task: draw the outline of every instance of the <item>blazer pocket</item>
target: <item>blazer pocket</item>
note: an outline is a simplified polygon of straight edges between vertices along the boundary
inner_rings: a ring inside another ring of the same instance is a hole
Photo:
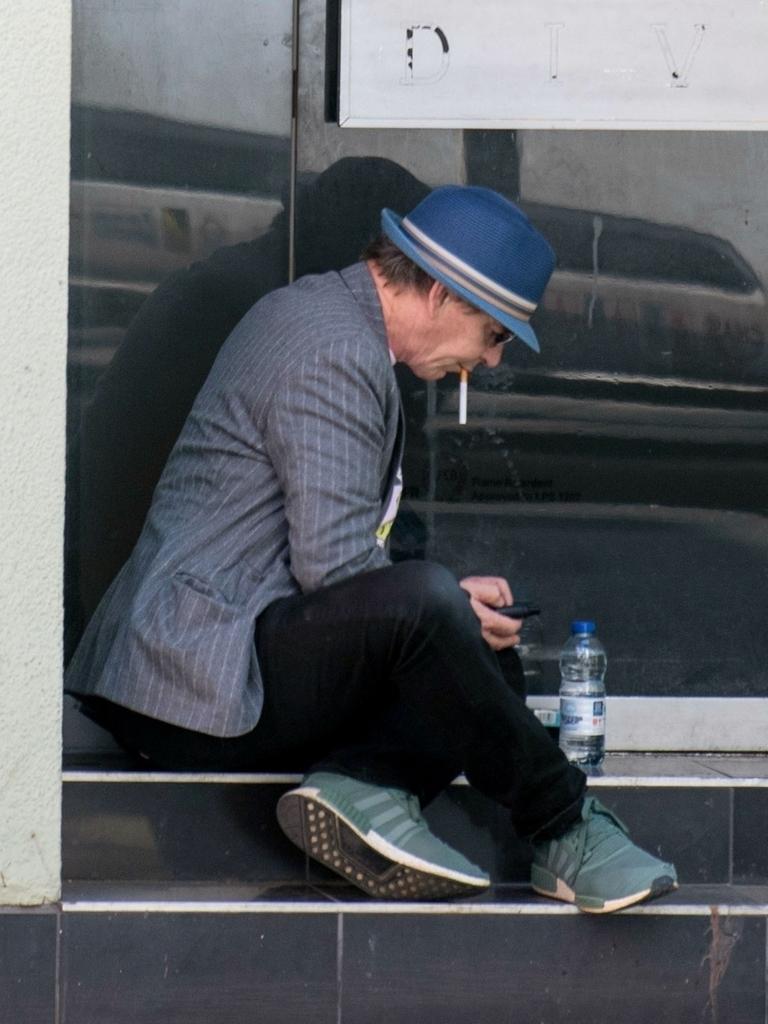
[[[185,571],[178,571],[172,575],[171,579],[174,584],[178,584],[181,589],[180,593],[184,594],[184,588],[193,594],[206,598],[215,603],[228,604],[233,603],[226,599],[222,591],[216,587],[212,583]]]
[[[247,610],[241,603],[229,600],[223,593],[210,583],[187,573],[179,572],[171,577],[170,588],[166,590],[159,607],[160,613],[156,621],[160,633],[166,635],[166,640],[178,649],[192,648],[197,650],[201,645],[208,644],[214,646],[222,653],[222,634],[238,633],[246,626]]]
[[[199,578],[180,572],[168,579],[144,606],[141,613],[133,613],[131,627],[138,644],[134,644],[134,657],[138,654],[140,664],[134,666],[155,679],[170,701],[176,703],[184,692],[196,700],[215,701],[223,683],[228,689],[244,686],[248,676],[254,628],[253,620],[247,607],[227,600],[215,587]]]

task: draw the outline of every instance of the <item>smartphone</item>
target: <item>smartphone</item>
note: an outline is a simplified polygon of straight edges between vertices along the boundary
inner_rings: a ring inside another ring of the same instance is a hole
[[[523,619],[540,614],[540,608],[534,606],[528,603],[519,602],[512,605],[499,608],[493,608],[492,611],[510,618]]]

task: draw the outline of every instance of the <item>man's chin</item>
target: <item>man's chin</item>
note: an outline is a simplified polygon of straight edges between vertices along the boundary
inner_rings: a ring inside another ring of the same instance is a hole
[[[443,368],[417,367],[410,367],[415,376],[422,380],[429,381],[433,381],[443,379],[450,371]]]

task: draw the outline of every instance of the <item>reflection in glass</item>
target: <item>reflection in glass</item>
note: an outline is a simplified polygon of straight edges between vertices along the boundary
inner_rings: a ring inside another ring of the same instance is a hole
[[[327,78],[326,0],[302,2],[295,191],[291,194],[291,6],[287,3],[187,0],[197,16],[183,19],[178,0],[142,5],[98,5],[75,2],[68,517],[68,620],[70,637],[131,547],[170,444],[229,327],[261,293],[288,281],[290,210],[295,204],[295,275],[350,264],[376,230],[382,205],[406,213],[428,188],[453,180],[495,187],[520,201],[558,251],[558,268],[536,319],[542,354],[509,345],[499,371],[472,374],[468,427],[458,428],[456,381],[428,385],[398,367],[407,420],[406,496],[394,540],[396,557],[431,556],[461,573],[498,571],[510,576],[517,596],[542,605],[533,686],[554,693],[554,657],[574,614],[597,618],[610,655],[608,685],[612,694],[762,694],[766,657],[761,600],[767,562],[768,444],[768,261],[761,210],[767,145],[749,134],[711,135],[695,146],[687,133],[342,130],[325,118],[324,99],[335,83]],[[212,16],[226,24],[222,38],[209,30]]]
[[[401,556],[427,555],[462,573],[499,571],[508,575],[517,596],[543,606],[528,680],[538,691],[556,692],[555,657],[573,616],[597,617],[611,657],[608,682],[611,694],[761,695],[768,648],[761,622],[768,549],[768,464],[768,315],[765,292],[768,268],[762,196],[768,147],[756,134],[591,132],[351,130],[330,123],[319,99],[330,88],[322,40],[327,8],[323,0],[306,0],[300,36],[299,173],[318,172],[348,153],[385,155],[432,186],[455,181],[494,187],[520,202],[557,249],[558,268],[535,320],[543,348],[539,357],[520,346],[507,346],[501,369],[471,375],[468,427],[458,427],[456,379],[427,385],[398,368],[407,417],[405,501],[394,538]]]
[[[202,0],[163,0],[147,5],[95,5],[79,0],[74,4],[66,588],[66,648],[69,655],[83,624],[134,544],[163,464],[223,340],[255,300],[289,279],[288,263],[292,46],[291,6],[275,0],[257,5],[235,0],[210,5]]]

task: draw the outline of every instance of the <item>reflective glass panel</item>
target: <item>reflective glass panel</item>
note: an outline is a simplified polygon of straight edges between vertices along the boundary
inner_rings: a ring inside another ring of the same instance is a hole
[[[228,332],[258,297],[288,280],[293,41],[292,5],[281,0],[155,0],[129,3],[118,0],[74,0],[73,11],[72,163],[67,538],[67,648],[70,652],[82,625],[136,541],[157,478],[195,395]]]
[[[765,287],[768,276],[768,213],[762,200],[768,156],[768,139],[762,133],[397,130],[340,129],[334,121],[334,28],[326,35],[326,4],[310,0],[302,6],[300,64],[298,229],[328,182],[344,168],[349,181],[337,192],[326,236],[328,266],[354,258],[349,242],[377,229],[377,210],[385,204],[405,214],[423,189],[450,182],[487,185],[520,202],[557,251],[557,270],[534,321],[543,348],[539,356],[519,344],[506,346],[501,368],[473,373],[469,393],[469,423],[459,427],[457,381],[426,384],[398,367],[407,416],[406,500],[394,535],[397,557],[430,557],[459,573],[501,573],[509,578],[516,596],[540,604],[544,613],[526,625],[527,673],[532,691],[552,693],[558,688],[557,655],[573,618],[595,618],[609,654],[609,691],[615,695],[762,695],[768,644],[763,627],[768,540],[768,316]],[[308,252],[297,233],[297,269]]]

